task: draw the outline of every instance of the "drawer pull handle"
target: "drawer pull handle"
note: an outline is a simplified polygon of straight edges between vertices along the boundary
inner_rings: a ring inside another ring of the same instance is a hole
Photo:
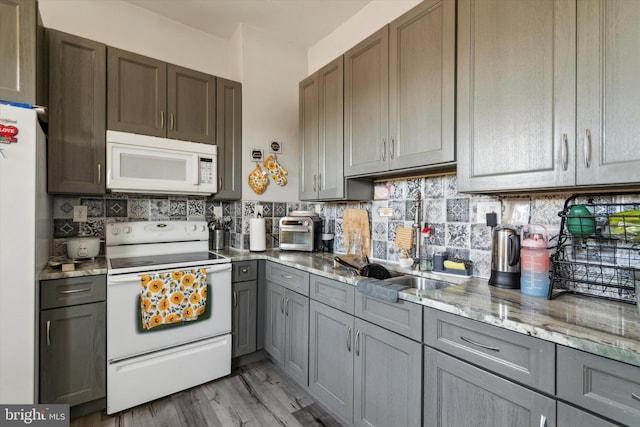
[[[233,307],[236,308],[237,308],[237,292],[235,291],[233,291]]]
[[[90,290],[90,288],[82,288],[80,289],[68,290],[60,291],[61,294],[72,294],[76,293],[85,292]]]
[[[460,335],[460,339],[469,343],[476,346],[493,351],[499,352],[500,348],[479,343],[472,340],[466,337]]]
[[[283,274],[280,276],[286,279],[290,279],[289,280],[293,278],[291,275]]]
[[[248,273],[249,270],[248,267],[243,267],[241,270],[241,272],[245,274]]]
[[[636,400],[640,401],[640,395],[639,395],[635,393],[631,393],[631,397],[635,400]]]
[[[352,330],[351,326],[348,327],[347,336],[347,348],[348,352],[351,352],[351,338]]]
[[[358,329],[355,336],[355,350],[356,356],[359,356],[360,354],[360,332]]]
[[[540,427],[546,427],[547,425],[547,421],[546,416],[542,415],[541,414],[540,421]]]
[[[46,326],[46,330],[47,346],[49,346],[51,345],[50,340],[50,330],[51,322],[52,321],[48,320]]]

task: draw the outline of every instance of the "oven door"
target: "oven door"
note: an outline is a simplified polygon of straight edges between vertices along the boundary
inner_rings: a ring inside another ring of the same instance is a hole
[[[210,309],[209,315],[203,315],[196,320],[165,328],[161,327],[145,330],[141,329],[140,307],[141,275],[149,272],[133,274],[109,275],[107,283],[107,360],[111,363],[127,358],[173,347],[229,333],[231,329],[231,263],[187,268],[207,268],[207,304]],[[172,270],[156,272],[168,272]]]

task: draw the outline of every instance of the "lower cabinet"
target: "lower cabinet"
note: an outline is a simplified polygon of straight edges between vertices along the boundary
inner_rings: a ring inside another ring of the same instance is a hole
[[[310,304],[309,374],[309,391],[340,418],[347,423],[353,423],[354,387],[353,383],[354,373],[354,316],[312,300]]]
[[[256,351],[256,328],[257,296],[257,281],[236,282],[232,284],[233,303],[232,312],[232,357],[242,356]]]
[[[564,402],[557,402],[557,422],[559,427],[614,427],[617,426],[594,415],[592,415],[579,409],[563,403]]]
[[[445,427],[454,426],[498,427],[518,427],[537,426],[552,427],[556,425],[556,400],[521,386],[431,348],[425,345],[424,368],[424,425]]]
[[[90,402],[105,397],[106,387],[106,285],[104,276],[86,277],[41,281],[40,346],[40,404],[68,404],[72,406]]]
[[[309,312],[309,298],[285,288],[273,282],[266,281],[266,302],[265,349],[277,363],[281,365],[287,373],[301,384],[308,386]]]

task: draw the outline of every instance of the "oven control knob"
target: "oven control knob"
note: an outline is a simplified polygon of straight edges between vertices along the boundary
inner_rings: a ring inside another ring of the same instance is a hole
[[[112,235],[117,236],[119,235],[121,231],[120,228],[116,227],[114,227],[113,229],[112,227],[111,233]]]
[[[203,225],[200,227],[200,231],[202,232],[206,232],[207,228],[205,225]]]
[[[125,228],[124,226],[123,232],[126,234],[130,234],[132,232],[132,228],[128,226],[126,226]]]
[[[193,232],[197,231],[197,227],[196,225],[192,225],[191,227],[191,231],[195,231]]]

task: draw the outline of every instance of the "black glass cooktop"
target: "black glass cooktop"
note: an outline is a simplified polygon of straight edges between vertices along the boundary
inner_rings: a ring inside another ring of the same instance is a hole
[[[200,263],[208,265],[220,262],[228,262],[229,258],[208,252],[193,252],[189,253],[168,254],[120,258],[110,258],[110,267],[115,270],[122,269],[133,269],[131,268],[141,269],[148,267],[154,268],[158,266],[168,266],[193,265]]]

